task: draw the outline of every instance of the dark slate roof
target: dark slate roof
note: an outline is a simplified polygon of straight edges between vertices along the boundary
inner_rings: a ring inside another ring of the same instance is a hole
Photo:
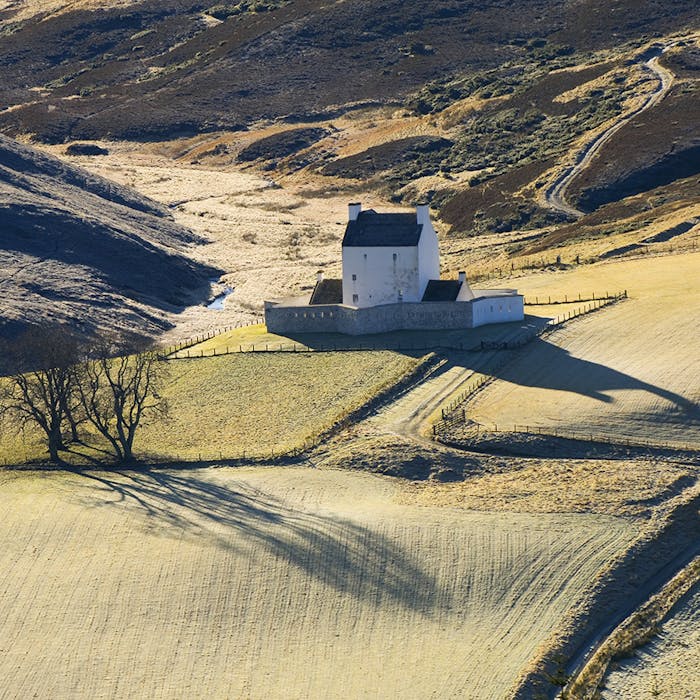
[[[377,213],[373,210],[361,211],[356,220],[348,222],[342,244],[343,247],[363,247],[367,246],[396,247],[417,246],[422,230],[422,225],[417,224],[416,213]]]
[[[342,289],[342,279],[324,279],[319,282],[316,285],[310,299],[310,305],[333,304],[341,304],[343,296]]]
[[[458,280],[430,280],[427,285],[422,300],[424,302],[453,301],[457,299],[462,283]]]

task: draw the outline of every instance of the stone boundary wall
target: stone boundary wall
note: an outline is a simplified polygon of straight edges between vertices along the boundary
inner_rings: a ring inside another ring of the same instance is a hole
[[[468,302],[407,302],[359,308],[343,305],[283,306],[267,301],[265,305],[265,319],[268,331],[283,335],[297,333],[341,333],[351,335],[373,334],[401,330],[456,330],[474,327],[474,307],[483,304],[493,304],[493,299],[483,298]],[[522,321],[524,316],[522,295],[508,296],[511,312],[504,311],[498,319],[490,322]]]

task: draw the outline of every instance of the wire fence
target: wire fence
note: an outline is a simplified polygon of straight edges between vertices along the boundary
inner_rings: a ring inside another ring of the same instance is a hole
[[[603,294],[590,293],[588,296],[583,296],[581,292],[574,296],[564,295],[563,299],[555,297],[553,301],[551,295],[541,297],[537,296],[523,299],[526,306],[547,305],[555,305],[588,302],[595,302],[609,300],[616,300],[623,296],[627,296],[627,290],[610,295],[607,291]]]
[[[502,349],[507,350],[521,348],[537,338],[542,337],[562,327],[565,323],[598,310],[627,298],[627,289],[617,294],[604,296],[589,302],[582,308],[573,310],[557,316],[538,329],[534,329],[518,338],[508,342],[490,344],[482,343],[481,350],[489,350]],[[510,359],[506,356],[501,356],[499,360],[490,365],[489,374],[475,373],[474,378],[464,390],[442,408],[440,420],[436,421],[432,428],[433,436],[437,439],[439,435],[457,422],[466,421],[465,409],[460,407],[487,384],[497,379],[497,373]]]
[[[550,426],[512,424],[514,425],[493,424],[487,425],[474,422],[467,418],[465,408],[455,412],[443,421],[446,427],[453,428],[459,425],[465,425],[467,430],[460,430],[462,440],[470,444],[478,444],[479,441],[486,442],[492,437],[520,435],[531,437],[537,437],[611,446],[622,448],[635,448],[659,450],[666,450],[670,452],[682,451],[694,455],[700,455],[700,450],[690,443],[682,440],[674,441],[650,439],[604,433],[591,430],[583,431],[564,430]],[[445,429],[443,433],[449,432]]]
[[[191,348],[206,341],[241,328],[264,324],[263,323],[264,316],[257,316],[254,320],[241,322],[210,330],[189,338],[183,339],[172,344],[160,346],[159,350],[163,355],[167,357],[186,349]]]

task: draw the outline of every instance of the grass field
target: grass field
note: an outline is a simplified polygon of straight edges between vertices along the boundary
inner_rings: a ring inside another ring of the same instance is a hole
[[[268,455],[297,447],[376,395],[378,391],[393,384],[416,365],[417,360],[405,355],[389,352],[323,353],[273,353],[235,354],[209,358],[171,361],[171,374],[164,393],[170,407],[170,417],[166,422],[146,423],[137,435],[136,453],[164,460],[205,460],[241,456]],[[5,430],[0,436],[0,452],[7,461],[21,461],[41,458],[46,453],[35,432],[18,433]],[[64,453],[67,461],[84,462],[83,454],[100,457],[98,453],[77,448],[76,454]],[[93,436],[86,440],[101,445]]]
[[[590,289],[629,289],[629,300],[581,319],[550,336],[531,343],[498,373],[498,380],[477,395],[468,407],[468,416],[488,428],[496,424],[503,431],[515,425],[580,433],[583,437],[598,434],[700,447],[700,335],[697,330],[700,325],[700,253],[593,265],[564,272],[523,278],[518,287],[529,296],[544,295],[551,290],[572,295]]]
[[[584,593],[607,560],[634,539],[640,526],[631,520],[598,515],[492,513],[399,504],[403,482],[370,475],[329,470],[261,468],[136,472],[132,473],[0,473],[0,559],[4,592],[0,599],[0,675],[13,697],[266,698],[502,698],[530,657]]]
[[[512,459],[501,472],[486,472],[457,483],[415,482],[408,486],[402,497],[404,502],[419,505],[438,505],[480,510],[508,510],[533,513],[574,512],[648,517],[655,506],[679,493],[698,478],[692,467],[671,463],[628,460]]]
[[[659,634],[647,645],[637,650],[633,658],[621,660],[615,664],[605,680],[605,687],[602,693],[603,700],[625,700],[629,698],[666,698],[676,700],[694,700],[700,696],[700,676],[697,672],[698,659],[700,655],[700,589],[696,586],[662,625]]]

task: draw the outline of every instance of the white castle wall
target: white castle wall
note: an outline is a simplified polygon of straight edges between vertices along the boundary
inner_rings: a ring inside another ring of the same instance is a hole
[[[451,330],[471,327],[472,315],[471,304],[454,302],[410,303],[389,304],[371,307],[355,308],[342,305],[321,305],[298,307],[285,307],[268,303],[265,310],[265,316],[267,327],[270,332],[282,334],[332,332],[353,335],[360,335],[402,330]]]
[[[421,297],[418,269],[418,249],[414,247],[351,247],[342,248],[343,290],[343,305],[365,307],[399,302],[399,291],[404,301],[420,301]]]
[[[481,297],[465,302],[406,302],[359,308],[343,305],[286,305],[273,302],[265,302],[265,319],[269,331],[278,334],[310,333],[342,333],[352,335],[360,335],[402,330],[454,330],[471,328],[487,324],[520,321],[524,320],[524,297],[506,290],[488,290],[489,297]]]

